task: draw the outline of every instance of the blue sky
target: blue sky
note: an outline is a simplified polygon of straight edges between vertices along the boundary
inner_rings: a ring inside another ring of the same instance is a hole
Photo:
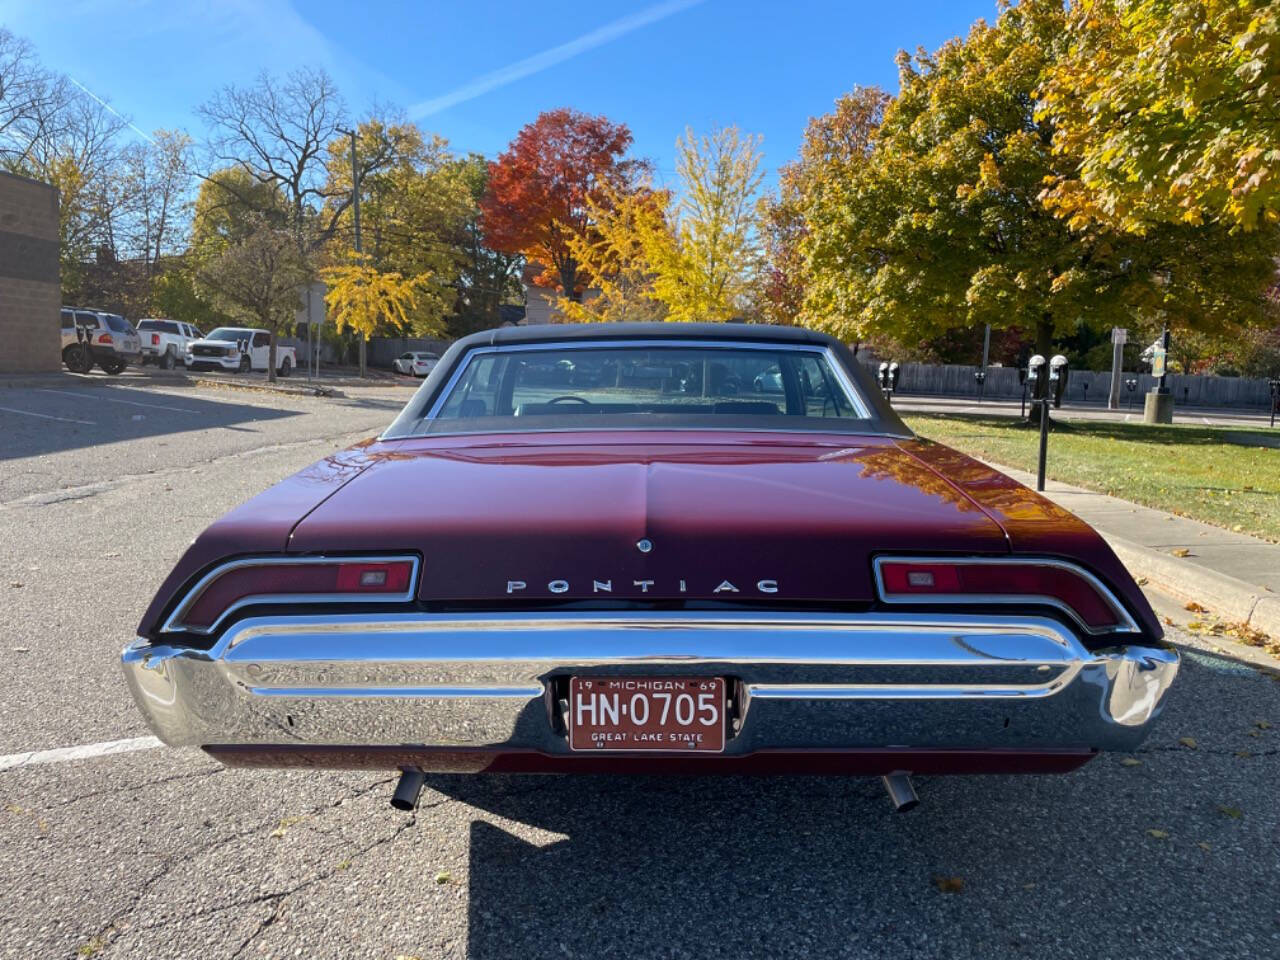
[[[303,64],[322,65],[335,77],[350,106],[359,112],[375,100],[400,105],[426,128],[445,135],[457,149],[496,155],[522,125],[545,109],[570,106],[629,124],[635,135],[635,153],[654,159],[659,177],[672,177],[674,140],[688,124],[698,131],[729,123],[764,136],[765,162],[770,171],[795,156],[808,116],[828,111],[835,97],[857,84],[877,84],[896,91],[895,51],[937,46],[980,17],[995,18],[995,0],[849,0],[638,0],[634,2],[447,0],[350,3],[333,0],[0,0],[0,23],[33,42],[46,65],[67,73],[147,130],[178,126],[201,134],[193,109],[221,85],[246,82],[264,68],[281,73]]]

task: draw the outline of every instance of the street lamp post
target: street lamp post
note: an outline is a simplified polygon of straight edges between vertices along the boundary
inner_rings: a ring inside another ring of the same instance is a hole
[[[352,193],[354,240],[354,249],[358,255],[362,252],[360,216],[360,176],[357,155],[357,131],[353,129],[347,129],[339,128],[340,132],[349,134],[351,146],[350,150],[352,178]],[[359,376],[363,379],[366,375],[367,351],[367,339],[361,332],[359,344]]]

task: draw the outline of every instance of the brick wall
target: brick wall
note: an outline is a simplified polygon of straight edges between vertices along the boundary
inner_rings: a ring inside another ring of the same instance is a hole
[[[58,236],[58,192],[49,185],[0,172],[0,372],[24,372],[55,371],[60,368],[60,294]]]

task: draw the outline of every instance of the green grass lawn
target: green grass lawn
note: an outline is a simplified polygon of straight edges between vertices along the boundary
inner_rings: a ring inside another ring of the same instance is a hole
[[[1280,540],[1280,430],[1169,426],[1075,420],[1069,424],[1055,420],[1049,441],[1047,477],[1266,539]],[[987,461],[1035,472],[1039,432],[1012,418],[958,415],[904,416],[905,421],[919,434]]]

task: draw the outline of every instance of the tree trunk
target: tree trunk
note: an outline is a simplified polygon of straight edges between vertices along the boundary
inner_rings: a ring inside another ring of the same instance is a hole
[[[1046,315],[1036,324],[1035,350],[1048,361],[1052,352],[1053,342],[1053,325],[1052,318]]]
[[[367,374],[367,337],[361,333],[359,343],[359,374],[360,378],[365,378]]]
[[[559,271],[562,288],[565,297],[573,302],[580,302],[580,297],[576,289],[576,281],[577,267],[576,262],[571,257],[563,263]]]
[[[268,382],[276,382],[277,358],[277,346],[278,336],[276,330],[273,328],[270,333],[269,353],[268,362]]]

